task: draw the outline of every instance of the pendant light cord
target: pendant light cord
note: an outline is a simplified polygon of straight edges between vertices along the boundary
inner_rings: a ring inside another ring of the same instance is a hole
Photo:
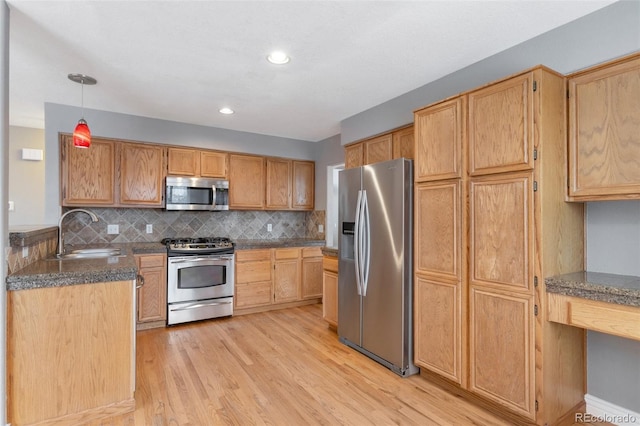
[[[84,97],[84,80],[82,80],[81,83],[81,88],[82,86],[81,93],[81,116],[83,120],[84,118],[84,101],[83,103]]]

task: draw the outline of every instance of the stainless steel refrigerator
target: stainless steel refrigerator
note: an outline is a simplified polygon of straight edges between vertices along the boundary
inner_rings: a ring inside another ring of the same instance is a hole
[[[338,291],[338,333],[340,341],[384,365],[400,376],[408,376],[420,371],[413,363],[413,330],[412,299],[413,169],[411,160],[399,159],[344,170],[339,173],[339,266]]]

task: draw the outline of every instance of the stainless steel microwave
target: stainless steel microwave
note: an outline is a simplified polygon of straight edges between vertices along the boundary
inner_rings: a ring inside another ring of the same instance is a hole
[[[223,180],[206,178],[180,177],[167,177],[166,181],[165,196],[166,210],[195,210],[216,211],[229,209],[229,195],[228,197],[229,183],[227,180]]]

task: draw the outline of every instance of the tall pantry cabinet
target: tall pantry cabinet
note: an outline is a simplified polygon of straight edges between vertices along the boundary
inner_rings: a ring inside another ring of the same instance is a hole
[[[544,67],[540,66],[502,80],[415,111],[415,310],[415,362],[426,376],[439,377],[471,398],[502,409],[505,415],[551,425],[567,418],[583,403],[584,379],[583,331],[548,322],[546,317],[544,277],[583,270],[583,206],[565,203],[566,183],[566,132],[565,109],[566,93],[564,77]]]

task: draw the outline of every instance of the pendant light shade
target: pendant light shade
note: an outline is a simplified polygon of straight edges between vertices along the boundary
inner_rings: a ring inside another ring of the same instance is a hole
[[[91,143],[91,133],[87,123],[84,118],[83,90],[85,84],[90,85],[95,85],[98,81],[92,77],[82,74],[68,74],[69,79],[82,85],[82,116],[75,128],[73,134],[73,141],[74,147],[83,148],[89,148]]]
[[[91,141],[91,133],[86,121],[82,118],[81,118],[75,128],[73,134],[73,143],[75,147],[82,148],[89,148]]]

